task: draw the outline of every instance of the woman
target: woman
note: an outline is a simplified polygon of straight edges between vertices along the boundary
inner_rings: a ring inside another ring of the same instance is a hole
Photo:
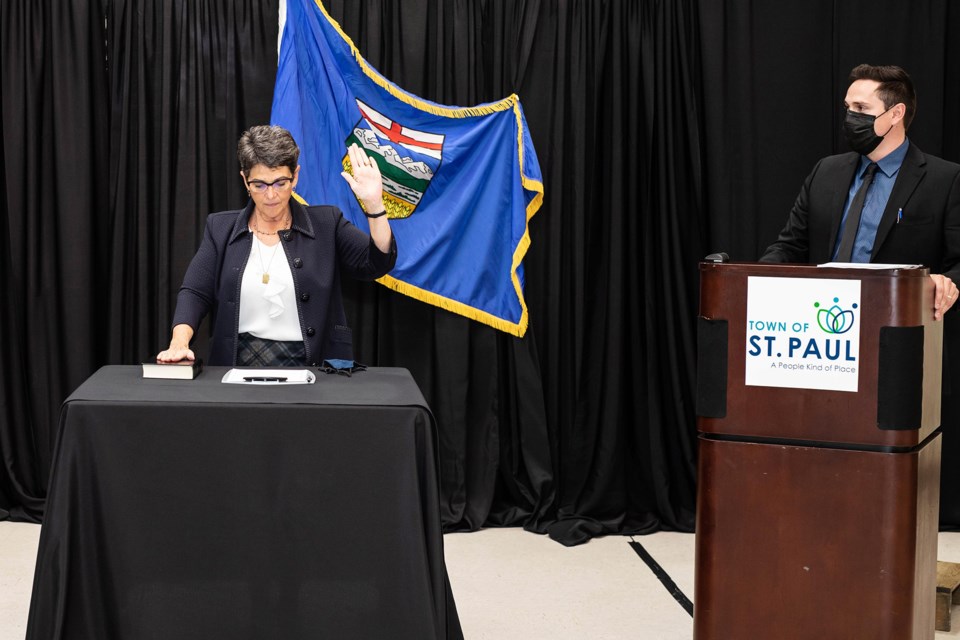
[[[326,359],[353,359],[351,332],[346,323],[339,282],[341,270],[356,278],[372,280],[386,274],[396,263],[397,250],[382,202],[382,182],[378,165],[354,144],[348,150],[352,173],[342,173],[369,217],[370,236],[347,221],[335,206],[303,206],[291,197],[299,176],[299,150],[290,133],[279,126],[253,126],[241,136],[237,149],[241,175],[251,199],[244,209],[211,214],[207,220],[203,240],[186,273],[178,297],[169,347],[157,355],[157,361],[170,362],[196,358],[189,345],[204,315],[213,314],[209,365],[260,366],[318,366]]]

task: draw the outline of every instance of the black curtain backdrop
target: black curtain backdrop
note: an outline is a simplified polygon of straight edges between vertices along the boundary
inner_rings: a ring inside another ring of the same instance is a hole
[[[344,282],[360,362],[410,368],[437,416],[440,429],[442,515],[447,530],[520,525],[572,545],[600,534],[692,529],[695,498],[694,337],[698,259],[713,249],[750,261],[775,237],[805,176],[817,158],[839,149],[840,102],[848,69],[860,61],[900,63],[912,72],[920,90],[920,112],[910,136],[926,151],[955,159],[960,148],[957,46],[947,36],[959,21],[948,0],[913,3],[881,12],[863,0],[750,3],[706,0],[562,1],[331,0],[326,6],[372,64],[400,86],[432,101],[465,106],[519,94],[545,177],[545,203],[531,224],[532,246],[525,262],[530,331],[520,340],[368,283]],[[40,520],[60,402],[99,365],[138,362],[166,343],[177,287],[200,238],[206,213],[244,204],[233,150],[242,129],[268,120],[276,64],[277,3],[248,0],[160,1],[5,0],[0,6],[2,228],[0,351],[0,519]]]
[[[60,403],[104,358],[107,293],[112,276],[108,267],[110,224],[106,194],[108,179],[108,86],[104,63],[104,21],[95,2],[18,1],[0,3],[0,142],[3,194],[0,212],[0,279],[3,302],[0,312],[0,433],[0,518],[35,519],[42,511]]]

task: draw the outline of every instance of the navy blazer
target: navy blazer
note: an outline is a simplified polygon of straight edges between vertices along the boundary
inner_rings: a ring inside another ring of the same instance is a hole
[[[879,224],[871,258],[873,263],[920,264],[930,267],[932,273],[942,273],[960,284],[960,165],[925,154],[911,142]],[[760,262],[821,263],[830,261],[837,239],[846,198],[861,156],[856,152],[826,157],[818,162],[804,183],[787,221],[776,242],[769,246],[760,258]],[[898,223],[898,214],[902,209],[902,217]]]
[[[373,280],[389,272],[397,261],[396,241],[392,239],[390,251],[385,254],[378,249],[370,236],[346,220],[339,209],[333,206],[303,206],[291,198],[292,227],[279,235],[293,276],[299,320],[305,346],[306,364],[318,367],[324,359],[353,359],[352,333],[347,324],[341,296],[340,270],[357,279]],[[236,365],[242,275],[251,251],[252,235],[248,228],[248,221],[254,205],[252,201],[244,209],[210,214],[207,219],[203,240],[188,268],[178,295],[172,326],[187,324],[196,330],[205,315],[211,312],[212,332],[208,365]]]

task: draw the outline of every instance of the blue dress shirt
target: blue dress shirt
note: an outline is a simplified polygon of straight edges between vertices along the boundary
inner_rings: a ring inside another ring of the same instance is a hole
[[[905,139],[901,145],[877,163],[878,167],[865,199],[860,222],[852,251],[851,263],[869,263],[878,227],[909,145],[909,140]],[[864,173],[871,160],[865,156],[861,156],[861,160],[849,190],[844,207],[844,211],[832,257],[836,258],[851,202],[862,184]]]

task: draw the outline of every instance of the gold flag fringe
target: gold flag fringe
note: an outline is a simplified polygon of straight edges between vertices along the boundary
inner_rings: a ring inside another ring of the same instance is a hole
[[[528,324],[528,316],[525,304],[523,304],[523,312],[519,322],[515,323],[457,301],[442,296],[396,279],[389,275],[385,275],[375,281],[397,292],[487,325],[499,330],[518,337],[524,337]],[[514,282],[518,281],[514,275]]]

